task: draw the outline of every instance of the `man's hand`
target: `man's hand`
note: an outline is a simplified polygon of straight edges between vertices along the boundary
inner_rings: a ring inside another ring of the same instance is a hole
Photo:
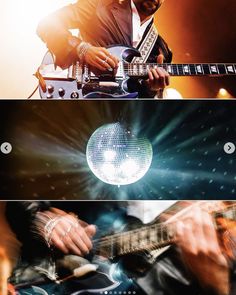
[[[59,249],[66,254],[71,253],[81,256],[88,254],[92,248],[92,244],[91,239],[96,231],[95,226],[91,225],[87,225],[86,227],[82,227],[80,223],[70,214],[65,215],[55,227],[52,233],[51,238],[51,245],[55,246]]]
[[[218,240],[211,216],[207,212],[200,209],[199,206],[193,206],[191,211],[188,213],[178,221],[177,232],[177,239],[182,255],[184,261],[189,269],[203,287],[204,288],[209,288],[215,291],[217,295],[225,295],[229,294],[229,267],[226,259],[222,253]]]
[[[87,255],[92,248],[92,238],[96,231],[95,225],[89,225],[86,223],[77,219],[76,217],[70,214],[66,214],[65,212],[60,210],[60,214],[50,211],[46,211],[37,215],[36,227],[38,227],[38,232],[49,236],[45,237],[47,241],[51,246],[54,246],[66,254],[72,253],[81,256]],[[49,233],[45,229],[51,220],[54,225],[50,230],[50,226],[48,227]],[[45,216],[49,216],[51,219],[47,218],[45,224]],[[39,227],[43,224],[43,228]]]
[[[109,70],[110,71],[115,70],[118,66],[119,60],[114,56],[110,54],[106,48],[92,46],[88,48],[85,54],[84,59],[85,63],[101,71],[105,71]]]
[[[146,80],[146,83],[150,90],[153,91],[158,91],[159,89],[163,89],[170,84],[170,77],[168,73],[166,72],[164,68],[159,67],[155,67],[148,71],[148,80]],[[164,57],[161,53],[157,58],[157,62],[158,64],[162,64],[164,59]]]

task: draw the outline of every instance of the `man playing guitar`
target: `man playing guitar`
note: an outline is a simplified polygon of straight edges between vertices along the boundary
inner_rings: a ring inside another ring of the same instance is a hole
[[[203,202],[194,202],[178,213],[168,220],[175,221],[177,225],[175,243],[177,247],[172,247],[162,254],[147,275],[137,281],[145,290],[149,294],[165,294],[183,295],[188,294],[225,295],[234,294],[235,290],[231,290],[231,280],[233,276],[230,278],[231,267],[228,261],[235,261],[235,256],[229,260],[223,251],[218,238],[212,217],[205,208],[208,203],[215,208],[222,202],[205,202],[204,208],[200,204]],[[33,231],[43,238],[49,247],[54,247],[64,254],[73,254],[79,256],[87,255],[93,249],[92,240],[97,228],[80,220],[74,215],[63,210],[62,207],[66,206],[72,208],[76,211],[75,205],[69,203],[61,202],[61,209],[50,207],[50,204],[37,204],[40,202],[17,202],[24,211],[32,211],[31,216],[32,221],[36,226]],[[102,206],[98,205],[96,213],[103,214],[98,209],[107,210],[116,206],[113,202],[107,205],[102,202]],[[154,209],[157,209],[159,201],[148,204]],[[139,206],[143,207],[143,201],[139,201]],[[152,280],[151,286],[144,285]],[[77,201],[80,207],[86,205]],[[126,215],[129,211],[129,203],[127,208]],[[90,207],[92,202],[88,202]],[[15,204],[9,204],[10,207]],[[140,239],[139,243],[143,243]]]
[[[90,66],[100,71],[116,71],[118,64],[118,59],[109,53],[106,47],[116,44],[135,47],[139,48],[140,45],[152,27],[154,22],[153,17],[154,13],[158,10],[164,0],[80,0],[73,4],[65,7],[46,17],[39,25],[37,30],[38,34],[56,58],[56,64],[63,68],[67,67],[77,60]],[[144,96],[153,97],[159,89],[164,89],[169,83],[169,75],[163,68],[155,67],[148,70],[148,79],[141,82],[139,91],[139,95]],[[150,52],[148,54],[148,61],[156,63],[170,62],[172,55],[167,45],[155,30],[156,38],[149,42],[153,42]],[[72,36],[70,29],[79,29],[80,34],[79,37]]]

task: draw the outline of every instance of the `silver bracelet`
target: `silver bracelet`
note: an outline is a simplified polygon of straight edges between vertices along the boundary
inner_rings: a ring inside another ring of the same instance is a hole
[[[49,220],[44,227],[44,234],[45,240],[49,248],[51,245],[51,243],[52,233],[55,227],[62,219],[66,219],[67,221],[70,225],[69,230],[66,234],[68,234],[72,228],[73,227],[77,228],[79,225],[77,220],[75,220],[75,222],[72,221],[65,216],[64,215],[62,216],[58,216],[54,218]]]
[[[45,240],[49,248],[51,245],[51,238],[53,230],[57,224],[61,219],[61,216],[60,216],[49,220],[44,227],[44,234]]]
[[[78,46],[77,48],[78,58],[79,56],[79,61],[82,63],[84,63],[86,52],[87,54],[88,49],[92,47],[93,46],[89,43],[85,42],[82,41]]]

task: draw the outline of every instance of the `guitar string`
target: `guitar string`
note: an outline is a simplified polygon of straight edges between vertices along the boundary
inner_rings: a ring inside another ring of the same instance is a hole
[[[165,246],[175,242],[174,238],[165,240],[165,244],[164,242],[150,241],[152,242],[147,245],[143,244],[135,247],[131,245],[131,241],[130,239],[131,235],[129,232],[129,241],[127,244],[126,240],[122,239],[122,234],[120,237],[121,239],[118,241],[121,243],[117,243],[117,240],[115,245],[116,253],[113,253],[113,249],[114,245],[112,244],[113,247],[111,247],[107,249],[105,249],[105,253],[100,251],[100,256],[102,253],[103,257],[104,255],[109,258],[113,258],[114,256],[127,254],[133,252],[144,252],[148,250],[153,250],[164,247]],[[228,210],[233,208],[233,217],[235,221],[236,217],[236,210],[235,212],[236,207],[235,204],[232,204],[223,209],[221,207],[221,210],[217,212],[213,212],[216,213],[227,214],[227,212],[231,212],[232,212],[232,210],[230,211]],[[104,247],[105,246],[111,246],[111,240],[107,242],[110,244],[105,243]],[[207,204],[207,207],[205,206],[208,210],[211,210]],[[232,219],[232,215],[228,217]],[[160,224],[155,224],[156,227]],[[109,250],[109,254],[108,256],[108,252]],[[97,246],[101,246],[101,243],[100,245]]]
[[[146,64],[144,63],[130,64],[124,63],[123,66],[124,70],[128,71],[131,75],[138,74],[149,69],[149,67],[155,67],[155,66],[163,68],[167,70],[170,68],[169,73],[172,74],[172,72],[176,75],[200,75],[204,74],[223,75],[227,75],[236,74],[236,64],[227,64],[223,63],[211,64],[207,63],[199,64],[177,64],[163,63],[165,64],[151,63]],[[228,67],[232,67],[232,70],[229,70]],[[198,69],[199,65],[202,68]],[[188,69],[185,69],[187,65]],[[215,69],[212,68],[214,65]]]
[[[116,240],[115,242],[117,243],[117,239],[121,240],[119,241],[125,240],[126,236],[131,236],[132,233],[138,233],[146,231],[147,233],[148,231],[150,232],[152,228],[156,231],[163,229],[167,230],[170,225],[172,225],[176,223],[175,221],[175,223],[163,224],[154,224],[150,226],[148,226],[142,227],[138,229],[132,230],[122,233],[120,233],[110,236],[95,240],[94,241],[95,243],[98,242],[100,247],[102,244],[103,246],[110,245],[111,241],[114,242],[115,238]],[[234,210],[233,211],[234,219],[236,219],[236,205],[234,204],[227,207],[219,212],[216,212],[216,214],[218,213],[223,214],[227,213],[229,210],[229,208]],[[167,233],[167,238],[165,241],[161,241],[163,242],[174,241],[173,234],[174,232],[172,227],[172,231],[171,236],[168,236],[168,232],[165,232],[166,235]],[[158,244],[161,244],[160,240]],[[161,235],[163,233],[162,231]],[[163,237],[164,236],[160,237],[163,238]],[[157,243],[156,241],[155,244]],[[144,248],[143,246],[142,249]]]
[[[144,227],[123,233],[118,234],[112,237],[109,237],[102,241],[98,241],[98,243],[97,248],[102,247],[106,248],[106,246],[111,246],[111,244],[116,247],[116,250],[119,254],[120,255],[125,252],[135,251],[143,251],[149,249],[155,249],[170,243],[170,242],[174,242],[174,238],[169,236],[167,232],[165,232],[166,234],[165,240],[163,240],[163,231],[159,236],[159,241],[155,240],[155,241],[151,240],[151,242],[148,246],[144,244],[140,246],[140,242],[138,246],[134,247],[130,247],[130,241],[129,243],[125,243],[128,237],[129,242],[131,237],[131,236],[137,233],[137,237],[136,241],[139,242],[139,237],[140,232],[146,232],[145,235],[147,238],[148,234],[146,233],[149,232],[149,237],[151,236],[150,231],[155,232],[155,236],[156,236],[158,228],[160,228],[160,224],[156,224],[149,227]],[[125,245],[129,245],[128,249],[130,250],[128,251],[127,250],[127,246]],[[108,248],[109,252],[113,249]],[[122,250],[126,248],[126,251]],[[147,228],[150,229],[147,231]],[[161,228],[165,228],[167,227],[163,227]],[[157,237],[158,239],[158,234]]]

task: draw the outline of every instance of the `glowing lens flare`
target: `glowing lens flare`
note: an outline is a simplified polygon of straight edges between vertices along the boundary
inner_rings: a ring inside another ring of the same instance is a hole
[[[145,138],[138,138],[123,126],[119,123],[112,123],[100,127],[93,133],[88,142],[86,152],[87,161],[90,168],[96,177],[106,183],[114,185],[125,185],[133,183],[141,179],[146,173],[151,165],[153,153],[151,143]]]

